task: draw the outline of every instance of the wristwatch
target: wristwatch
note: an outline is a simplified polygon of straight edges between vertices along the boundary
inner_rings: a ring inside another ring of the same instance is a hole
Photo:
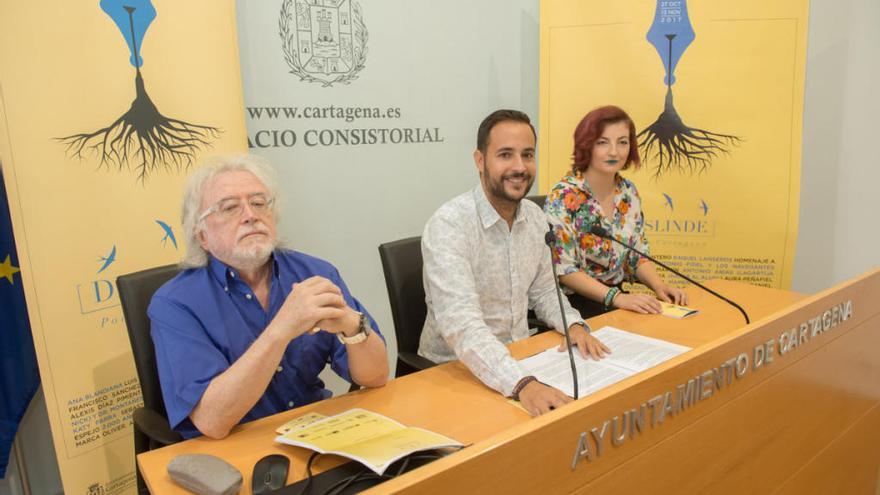
[[[354,335],[350,337],[345,336],[342,332],[336,334],[338,339],[342,344],[347,345],[357,344],[366,340],[372,331],[364,314],[360,312],[356,312],[359,316],[358,332]]]

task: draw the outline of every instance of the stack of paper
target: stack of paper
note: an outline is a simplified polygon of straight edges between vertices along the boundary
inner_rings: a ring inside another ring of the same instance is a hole
[[[611,354],[598,361],[582,358],[578,350],[574,349],[575,363],[578,377],[579,395],[583,397],[661,363],[690,350],[688,347],[631,333],[612,327],[603,327],[592,334],[612,350]],[[554,347],[519,362],[541,382],[558,389],[570,396],[574,395],[570,363],[567,352],[560,352]]]

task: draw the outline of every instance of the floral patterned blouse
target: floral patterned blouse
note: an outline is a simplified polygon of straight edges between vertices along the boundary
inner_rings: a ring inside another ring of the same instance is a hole
[[[637,268],[647,260],[618,244],[591,234],[589,229],[597,223],[618,240],[650,255],[647,239],[644,232],[644,218],[641,208],[641,200],[634,184],[617,174],[613,199],[615,210],[610,218],[604,212],[581,172],[569,172],[551,190],[547,196],[544,209],[556,234],[556,262],[566,274],[582,271],[607,285],[616,285],[623,281],[634,281]]]

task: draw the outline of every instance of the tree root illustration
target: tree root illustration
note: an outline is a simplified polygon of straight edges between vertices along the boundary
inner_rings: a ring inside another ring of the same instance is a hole
[[[684,123],[674,106],[671,87],[667,87],[664,110],[655,122],[640,132],[637,137],[642,154],[646,158],[654,158],[657,162],[653,174],[655,179],[672,170],[702,173],[708,169],[712,160],[720,154],[728,154],[730,146],[737,145],[741,140],[738,136],[717,133],[697,128],[690,127]]]
[[[129,165],[129,160],[134,161],[138,180],[143,183],[151,173],[156,172],[160,167],[169,171],[175,168],[177,172],[187,169],[192,165],[199,150],[211,148],[211,140],[217,138],[222,131],[218,128],[189,123],[162,115],[146,92],[142,75],[138,69],[135,81],[136,95],[129,110],[108,126],[93,132],[76,134],[57,139],[66,145],[67,156],[83,159],[86,155],[95,154],[100,158],[100,166],[114,166],[120,170]]]

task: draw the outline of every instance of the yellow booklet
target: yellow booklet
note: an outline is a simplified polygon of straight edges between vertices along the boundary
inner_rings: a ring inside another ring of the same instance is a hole
[[[679,319],[698,314],[700,312],[694,309],[660,301],[662,309],[662,315]]]
[[[311,412],[293,419],[285,423],[275,430],[277,434],[284,434],[294,429],[301,428],[320,420],[326,418],[326,416],[319,413]]]
[[[298,428],[294,428],[275,438],[276,442],[302,447],[324,454],[339,455],[359,462],[381,475],[396,460],[418,451],[450,447],[461,447],[462,444],[448,437],[416,427],[407,427],[385,416],[362,409],[353,409]]]

